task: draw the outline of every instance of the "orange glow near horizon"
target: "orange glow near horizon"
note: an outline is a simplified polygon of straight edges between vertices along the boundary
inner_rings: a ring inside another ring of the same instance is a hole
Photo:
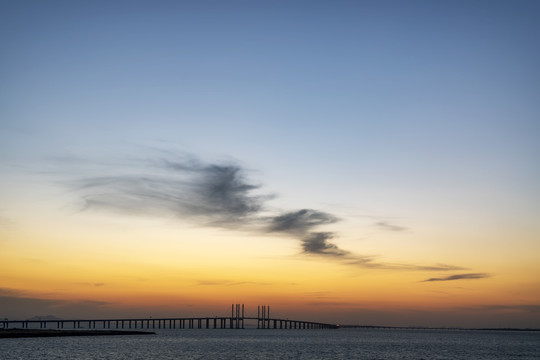
[[[236,245],[244,249],[239,253],[225,253],[225,245],[209,239],[206,244],[183,251],[181,243],[176,249],[166,239],[167,253],[160,252],[160,241],[155,241],[151,252],[136,243],[122,254],[118,241],[105,250],[106,240],[97,248],[95,242],[85,250],[80,244],[74,252],[61,236],[49,235],[41,244],[57,243],[53,246],[29,246],[36,234],[28,234],[9,242],[0,256],[3,288],[22,298],[32,298],[69,303],[76,308],[79,303],[96,304],[84,307],[89,316],[110,316],[116,312],[141,316],[150,313],[187,315],[197,313],[227,314],[227,303],[246,303],[253,312],[257,304],[271,304],[276,314],[295,314],[328,321],[346,323],[362,323],[365,311],[376,313],[415,312],[437,313],[463,309],[476,309],[481,312],[486,303],[503,308],[533,303],[540,295],[537,279],[530,274],[511,273],[512,268],[506,269],[505,275],[497,274],[502,268],[481,267],[489,274],[480,284],[463,281],[423,281],[427,279],[447,276],[449,272],[420,270],[398,270],[353,266],[327,260],[323,257],[264,253],[254,245],[269,239],[257,239],[248,245],[245,237]],[[529,268],[539,267],[531,261]],[[62,306],[56,306],[61,316]],[[213,250],[207,251],[209,243]],[[204,242],[199,233],[199,242]]]

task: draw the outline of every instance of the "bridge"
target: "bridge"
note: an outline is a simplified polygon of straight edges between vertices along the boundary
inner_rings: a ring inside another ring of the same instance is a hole
[[[245,309],[244,304],[233,304],[231,307],[231,316],[215,317],[188,317],[156,318],[131,318],[109,319],[76,319],[66,320],[62,319],[34,320],[0,320],[0,328],[4,329],[13,328],[19,326],[24,329],[33,328],[45,329],[47,328],[90,329],[245,329],[245,320],[257,320],[257,329],[334,329],[339,328],[339,325],[325,323],[300,320],[295,320],[270,317],[270,306],[258,306],[258,311],[256,317],[245,316]]]

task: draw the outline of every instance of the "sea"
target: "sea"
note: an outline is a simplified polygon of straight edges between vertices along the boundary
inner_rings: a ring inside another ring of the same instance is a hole
[[[155,329],[156,335],[130,335],[0,339],[0,359],[123,359],[127,360],[144,359],[341,359],[384,359],[417,360],[424,359],[511,360],[540,359],[540,332],[536,331],[401,329],[365,328],[318,329],[317,330],[275,329]]]

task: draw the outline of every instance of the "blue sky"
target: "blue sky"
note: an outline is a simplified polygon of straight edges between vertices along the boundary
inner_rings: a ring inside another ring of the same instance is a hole
[[[540,41],[540,3],[536,1],[57,1],[2,1],[0,15],[0,79],[0,166],[2,177],[0,215],[11,222],[26,222],[24,210],[33,206],[64,214],[75,196],[60,185],[75,178],[130,172],[134,160],[158,158],[164,154],[191,155],[209,162],[233,162],[245,169],[251,183],[259,184],[261,193],[276,195],[269,203],[273,209],[321,208],[345,220],[339,230],[345,244],[358,248],[353,241],[377,235],[373,224],[383,222],[408,229],[406,238],[440,236],[434,243],[445,249],[452,240],[460,247],[485,248],[493,238],[502,260],[507,238],[523,238],[524,254],[537,247],[540,194]],[[384,256],[391,246],[366,245],[375,254]]]
[[[6,2],[2,25],[2,41],[4,45],[2,100],[3,152],[5,160],[26,154],[38,162],[43,155],[110,153],[123,146],[171,143],[199,154],[234,158],[278,178],[268,180],[292,185],[289,191],[310,182],[316,188],[392,187],[412,187],[423,192],[433,186],[484,189],[488,183],[501,191],[531,192],[537,195],[538,162],[539,60],[537,4],[533,2],[456,1],[278,2],[251,1],[209,2]]]

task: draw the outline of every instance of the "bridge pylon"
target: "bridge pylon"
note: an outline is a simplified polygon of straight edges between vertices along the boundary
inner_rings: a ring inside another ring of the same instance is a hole
[[[264,305],[259,305],[258,307],[257,322],[257,328],[259,329],[263,329],[270,328],[270,306]]]
[[[244,314],[245,307],[244,304],[232,304],[231,307],[231,317],[230,328],[243,329],[245,328],[244,325],[245,312]]]

